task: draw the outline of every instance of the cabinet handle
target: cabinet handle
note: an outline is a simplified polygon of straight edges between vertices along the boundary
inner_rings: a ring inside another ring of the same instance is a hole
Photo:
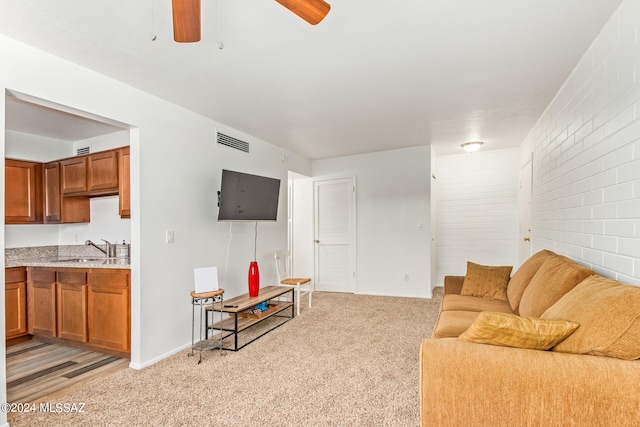
[[[530,237],[524,237],[523,240],[527,242],[529,242],[531,240]]]

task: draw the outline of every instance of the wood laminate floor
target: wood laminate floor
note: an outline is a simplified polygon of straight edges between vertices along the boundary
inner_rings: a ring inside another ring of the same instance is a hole
[[[34,403],[45,402],[49,399],[87,382],[129,367],[129,360],[115,357],[95,352],[59,345],[30,340],[7,348],[6,353],[7,383],[7,402],[12,403]]]

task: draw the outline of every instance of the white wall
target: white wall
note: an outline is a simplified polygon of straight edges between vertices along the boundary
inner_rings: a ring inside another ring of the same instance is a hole
[[[441,156],[436,159],[436,212],[437,284],[442,287],[445,275],[465,275],[467,261],[485,265],[517,265],[518,207],[519,149],[510,149],[445,156]]]
[[[89,239],[99,244],[103,244],[102,239],[107,240],[112,243],[125,241],[130,243],[131,237],[131,219],[122,219],[119,215],[119,200],[118,196],[90,198],[90,204],[91,220],[89,223],[65,224],[59,226],[58,241],[58,245],[71,245],[82,244]]]
[[[71,155],[75,155],[75,151],[80,148],[89,147],[91,152],[98,152],[129,145],[129,130],[123,130],[95,137],[73,142],[73,147],[74,153]]]
[[[313,178],[336,175],[343,176],[356,175],[357,196],[356,205],[357,275],[357,293],[396,296],[431,297],[430,264],[430,145],[411,148],[312,161]],[[409,275],[409,281],[405,281],[405,275]]]
[[[436,156],[434,147],[432,145],[431,148],[430,171],[431,169],[430,184],[431,195],[430,204],[430,230],[431,234],[430,249],[431,282],[432,288],[439,286],[443,286],[442,282],[438,280],[437,262],[438,258],[437,239],[437,215],[438,191],[438,183],[436,173],[437,156]]]
[[[574,258],[605,276],[640,286],[640,17],[640,0],[626,0],[608,22],[523,143],[523,151],[533,150],[533,222],[532,239],[534,251],[547,248]]]
[[[219,265],[221,278],[225,273],[229,224],[217,222],[216,192],[219,188],[222,167],[280,178],[283,182],[279,220],[275,223],[260,224],[257,253],[261,268],[262,285],[273,283],[275,276],[271,260],[273,250],[286,244],[286,218],[283,214],[288,169],[310,175],[311,165],[308,160],[225,126],[109,78],[0,35],[0,55],[3,59],[3,66],[0,70],[0,89],[26,94],[125,124],[130,125],[132,214],[130,222],[132,248],[131,257],[132,289],[132,367],[143,367],[189,345],[191,341],[191,310],[189,290],[193,288],[193,268],[208,265]],[[248,264],[253,258],[254,228],[249,224],[234,224],[225,297],[246,293]],[[251,155],[216,147],[215,129],[251,142]],[[0,352],[0,401],[6,398],[4,384],[6,380],[4,352]],[[0,103],[0,145],[4,151],[4,103]],[[175,230],[175,244],[165,244],[165,230]],[[0,307],[4,308],[4,294],[0,292]],[[281,155],[288,157],[288,164],[281,163]],[[0,413],[0,424],[7,419]],[[4,335],[3,322],[0,331]],[[4,229],[0,240],[4,240]]]

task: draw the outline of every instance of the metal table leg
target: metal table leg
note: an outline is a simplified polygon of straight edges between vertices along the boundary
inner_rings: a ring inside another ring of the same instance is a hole
[[[202,332],[203,324],[203,312],[205,322],[207,318],[205,306],[219,302],[221,307],[220,311],[222,317],[222,311],[223,297],[224,289],[219,290],[205,293],[199,293],[191,292],[192,304],[192,343],[190,356],[194,356],[195,340],[194,336],[195,328],[195,309],[196,305],[200,307],[199,332],[199,359],[198,364],[200,364],[202,360],[202,352],[204,348],[204,341]],[[220,341],[219,345],[221,354],[222,354],[222,323],[220,329]],[[205,331],[207,340],[208,338],[208,325],[205,325],[206,331]]]

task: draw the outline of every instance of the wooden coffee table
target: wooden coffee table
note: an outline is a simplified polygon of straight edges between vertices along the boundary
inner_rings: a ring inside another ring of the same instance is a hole
[[[222,339],[233,336],[234,347],[221,347],[225,350],[237,351],[285,323],[294,318],[295,294],[295,288],[278,286],[268,286],[260,289],[258,297],[251,297],[247,294],[238,296],[213,305],[206,308],[207,312],[212,310],[219,312],[228,313],[229,317],[223,319],[211,325],[207,325],[207,339],[209,330],[215,330],[229,332]],[[238,345],[238,337],[240,333],[272,317],[277,317],[282,320],[241,345]],[[257,315],[244,313],[244,312],[264,302],[268,302],[269,308],[265,311]],[[280,297],[291,292],[290,301],[278,301],[274,299]],[[290,313],[286,310],[290,309]]]

